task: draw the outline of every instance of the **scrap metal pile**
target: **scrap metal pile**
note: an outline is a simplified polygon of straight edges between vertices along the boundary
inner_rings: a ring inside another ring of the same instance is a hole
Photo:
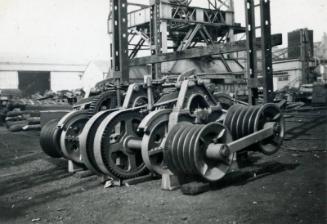
[[[48,91],[42,95],[37,93],[29,97],[22,97],[18,90],[14,91],[4,90],[0,92],[1,101],[0,108],[0,114],[2,122],[4,122],[6,127],[11,131],[32,130],[40,130],[40,111],[57,110],[72,110],[72,104],[82,97],[82,93],[80,90],[72,91],[60,91],[56,92]]]
[[[40,141],[43,151],[50,156],[57,158],[62,157],[86,168],[98,175],[112,178],[116,180],[124,180],[143,176],[150,172],[160,175],[169,174],[177,176],[181,182],[186,177],[190,179],[198,179],[211,182],[219,180],[227,174],[232,164],[236,159],[236,155],[252,151],[256,151],[267,155],[271,155],[277,152],[281,146],[284,134],[283,116],[278,106],[270,103],[258,106],[248,106],[237,103],[224,110],[221,103],[207,87],[206,81],[196,76],[185,78],[172,83],[151,80],[149,76],[143,84],[134,83],[125,88],[118,88],[107,91],[99,95],[86,106],[81,107],[69,113],[59,120],[51,120],[42,128]]]

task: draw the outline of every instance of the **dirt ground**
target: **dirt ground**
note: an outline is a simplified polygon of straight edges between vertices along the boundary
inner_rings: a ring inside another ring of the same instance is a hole
[[[134,186],[109,188],[105,189],[97,177],[79,178],[67,172],[67,164],[64,160],[48,158],[40,149],[38,132],[9,133],[4,127],[0,127],[0,223],[131,223],[228,223],[232,224],[255,223],[270,223],[287,224],[299,223],[322,224],[327,223],[327,191],[326,184],[327,120],[326,111],[312,111],[304,113],[298,113],[288,116],[286,120],[287,132],[286,139],[280,152],[274,156],[266,157],[260,154],[252,154],[253,165],[247,168],[234,171],[207,192],[196,196],[185,196],[178,190],[169,192],[160,190],[160,180],[149,181]]]

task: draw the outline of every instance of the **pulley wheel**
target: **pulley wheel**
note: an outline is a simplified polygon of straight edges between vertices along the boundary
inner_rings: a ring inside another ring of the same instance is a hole
[[[179,175],[179,174],[183,174],[183,171],[178,163],[178,158],[175,158],[175,152],[176,142],[178,139],[180,135],[185,129],[186,128],[191,126],[191,123],[185,122],[180,122],[173,126],[171,130],[168,133],[164,146],[164,160],[168,167],[173,173]]]
[[[216,181],[224,177],[230,168],[233,161],[234,153],[230,153],[228,157],[223,161],[219,161],[211,159],[206,157],[206,151],[210,143],[218,143],[227,144],[233,140],[229,132],[225,126],[219,123],[211,123],[206,125],[202,128],[197,136],[196,143],[194,147],[194,162],[197,169],[201,176],[210,181]]]
[[[229,152],[228,147],[219,158],[214,157],[214,158],[207,156],[207,152],[209,145],[215,149],[216,145],[225,145],[225,150],[227,144],[233,140],[229,132],[225,126],[219,123],[211,123],[207,125],[195,125],[191,123],[181,122],[174,126],[168,134],[165,144],[165,159],[169,168],[176,176],[184,175],[199,176],[209,181],[216,181],[222,178],[228,171],[233,161],[234,153]]]
[[[137,131],[137,129],[143,117],[139,110],[128,109],[114,112],[110,114],[103,120],[98,129],[95,136],[94,147],[94,153],[96,162],[99,168],[103,173],[121,179],[128,179],[143,175],[148,171],[142,159],[141,152],[141,147],[138,148],[138,143],[141,143],[142,137]],[[130,141],[136,142],[136,146],[131,149],[127,143]]]
[[[44,152],[49,156],[54,158],[58,158],[62,157],[62,152],[60,148],[59,141],[60,141],[57,129],[58,119],[53,119],[55,120],[51,120],[44,125],[41,130],[40,135],[40,144],[43,151]]]
[[[285,126],[283,116],[279,108],[276,104],[270,103],[261,107],[257,114],[255,121],[254,128],[255,126],[254,131],[258,131],[264,128],[265,123],[270,122],[275,122],[274,131],[274,135],[258,143],[259,150],[263,153],[267,155],[271,155],[277,152],[282,144],[285,133]]]
[[[161,174],[169,172],[164,162],[163,145],[168,132],[168,128],[169,114],[172,110],[158,110],[152,112],[145,117],[142,122],[148,121],[141,125],[146,129],[142,139],[142,158],[147,168],[151,171]]]
[[[191,150],[193,148],[199,132],[202,127],[201,125],[195,125],[197,126],[192,126],[191,130],[188,133],[185,138],[184,144],[183,147],[183,152],[184,164],[187,168],[187,172],[194,173],[198,172],[197,171],[195,166],[193,162],[195,160],[194,155]]]
[[[192,123],[185,122],[181,122],[181,128],[178,129],[173,137],[173,139],[171,147],[171,160],[174,165],[174,167],[183,173],[187,173],[188,169],[184,167],[184,158],[179,156],[183,154],[182,153],[183,148],[179,146],[183,143],[180,141],[185,141],[185,138],[182,137],[191,129],[192,125]]]
[[[93,147],[94,145],[94,141],[100,141],[99,139],[95,139],[95,135],[98,128],[101,123],[109,114],[113,112],[113,110],[105,110],[107,111],[102,111],[97,113],[88,120],[83,129],[83,130],[79,136],[80,148],[81,156],[82,154],[83,163],[87,168],[97,174],[103,174],[96,164]]]
[[[228,127],[230,132],[232,133],[234,139],[235,137],[232,132],[232,127],[231,122],[234,115],[237,111],[239,109],[240,105],[236,104],[234,104],[234,105],[230,107],[226,115],[225,119],[223,123],[224,123],[224,125]]]
[[[64,156],[68,159],[73,161],[77,163],[83,163],[82,161],[82,157],[80,151],[79,136],[83,129],[86,123],[89,119],[89,113],[85,111],[76,111],[67,119],[61,128],[62,128],[62,132],[60,138],[60,146]]]

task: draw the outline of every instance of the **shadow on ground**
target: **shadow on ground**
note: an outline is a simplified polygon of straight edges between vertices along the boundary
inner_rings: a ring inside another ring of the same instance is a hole
[[[243,171],[245,170],[241,170],[229,173],[225,178],[220,181],[216,183],[211,184],[211,190],[218,190],[226,187],[235,186],[239,186],[244,185],[250,182],[252,182],[265,177],[268,176],[280,173],[285,171],[297,169],[296,168],[301,164],[297,163],[282,163],[273,161],[271,162],[266,162],[258,164],[252,165],[255,167],[253,167],[249,170]]]

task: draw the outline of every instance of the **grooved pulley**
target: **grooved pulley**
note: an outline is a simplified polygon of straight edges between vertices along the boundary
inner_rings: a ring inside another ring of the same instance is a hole
[[[181,176],[181,175],[200,176],[209,181],[216,181],[222,178],[228,171],[232,163],[234,154],[229,152],[228,147],[223,147],[228,143],[232,141],[232,138],[227,129],[222,124],[216,123],[211,123],[207,125],[195,125],[191,123],[182,122],[174,126],[168,134],[165,144],[164,156],[169,169],[174,173]],[[214,150],[215,154],[212,154],[211,145],[218,144],[222,145],[221,150]]]
[[[259,131],[263,129],[265,125],[269,122],[275,122],[274,131],[274,135],[262,141],[255,145],[254,149],[257,149],[263,153],[269,155],[276,153],[279,149],[283,139],[284,135],[284,123],[283,116],[281,112],[279,107],[275,104],[270,103],[262,105],[254,106],[246,106],[238,104],[233,105],[229,110],[224,121],[224,124],[230,131],[234,140],[236,140],[244,137]]]

